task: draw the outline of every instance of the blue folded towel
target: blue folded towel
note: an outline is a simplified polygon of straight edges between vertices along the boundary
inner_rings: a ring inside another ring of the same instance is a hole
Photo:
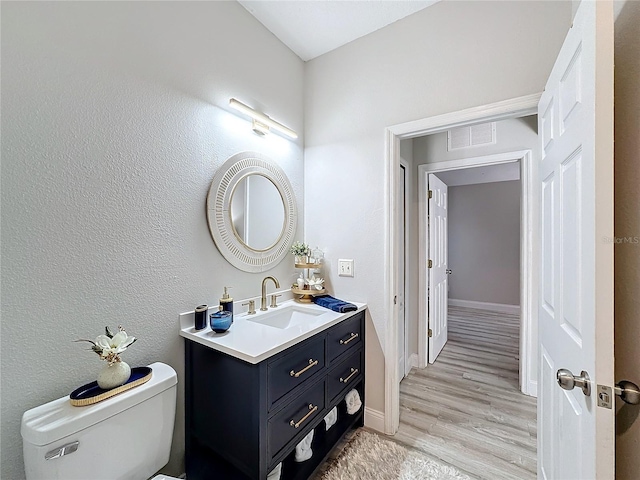
[[[336,312],[343,313],[357,310],[357,306],[351,303],[340,300],[333,297],[329,295],[324,295],[322,296],[314,296],[313,301],[318,305],[330,309]]]

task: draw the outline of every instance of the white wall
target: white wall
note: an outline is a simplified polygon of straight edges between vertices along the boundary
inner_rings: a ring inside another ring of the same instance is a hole
[[[614,231],[616,238],[630,238],[640,242],[640,164],[640,86],[640,1],[615,2],[618,14],[615,24],[615,131],[614,196],[615,204]],[[614,297],[615,323],[615,381],[625,379],[640,384],[640,356],[638,352],[638,340],[640,336],[640,243],[619,243],[614,246],[614,268],[615,274]],[[640,470],[640,406],[625,405],[617,398],[616,405],[616,478],[620,480],[632,480],[637,478]]]
[[[520,306],[520,181],[507,181],[502,182],[449,187],[448,192],[449,205],[448,216],[448,263],[452,273],[449,277],[449,299]]]
[[[108,325],[122,325],[139,340],[123,356],[133,367],[161,360],[175,367],[179,376],[179,398],[170,474],[183,471],[184,381],[183,341],[178,335],[178,314],[202,303],[217,304],[223,285],[233,286],[232,295],[238,299],[258,295],[263,274],[247,274],[234,269],[219,255],[206,226],[205,199],[214,172],[228,157],[240,151],[255,150],[270,156],[289,174],[301,213],[303,209],[303,136],[295,143],[273,134],[261,139],[251,132],[250,122],[225,110],[230,96],[264,107],[264,111],[303,134],[303,63],[236,2],[2,2],[2,370],[2,440],[1,478],[15,480],[24,477],[20,431],[21,415],[25,410],[67,394],[77,387],[94,380],[102,362],[73,339],[94,338]],[[269,272],[285,285],[295,273],[289,258]],[[301,219],[297,238],[304,236]],[[118,438],[106,438],[105,447]]]
[[[384,303],[393,293],[384,291],[386,269],[385,246],[385,197],[384,130],[386,126],[510,98],[541,92],[570,24],[571,6],[570,2],[456,2],[444,1],[307,63],[305,97],[305,234],[325,247],[330,268],[327,272],[335,294],[341,297],[369,302],[370,316],[367,350],[367,405],[375,410],[384,411],[383,339],[389,326]],[[338,258],[355,258],[355,278],[338,277],[335,263]]]

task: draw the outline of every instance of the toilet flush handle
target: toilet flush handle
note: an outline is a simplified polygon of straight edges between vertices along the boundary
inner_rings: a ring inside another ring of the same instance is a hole
[[[62,456],[76,452],[79,446],[79,442],[75,441],[64,445],[48,452],[45,455],[45,460],[50,460],[62,457]]]

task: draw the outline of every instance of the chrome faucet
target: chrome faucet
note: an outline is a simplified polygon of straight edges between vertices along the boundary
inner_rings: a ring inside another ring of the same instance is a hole
[[[263,279],[262,283],[261,302],[261,306],[260,310],[265,312],[268,308],[267,307],[266,284],[267,280],[272,280],[274,283],[276,288],[280,288],[280,286],[279,282],[275,277],[271,276],[268,276]]]

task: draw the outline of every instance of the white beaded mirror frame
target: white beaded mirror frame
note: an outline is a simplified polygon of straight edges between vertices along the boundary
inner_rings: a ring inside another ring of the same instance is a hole
[[[281,261],[289,252],[297,227],[297,208],[291,185],[284,171],[266,156],[256,152],[241,152],[230,157],[215,173],[206,201],[207,220],[211,235],[218,249],[227,261],[242,271],[256,273],[271,269]],[[231,216],[231,201],[236,185],[250,175],[261,175],[270,180],[278,190],[282,199],[285,212],[282,233],[273,245],[263,250],[253,249],[240,239],[234,229]]]

